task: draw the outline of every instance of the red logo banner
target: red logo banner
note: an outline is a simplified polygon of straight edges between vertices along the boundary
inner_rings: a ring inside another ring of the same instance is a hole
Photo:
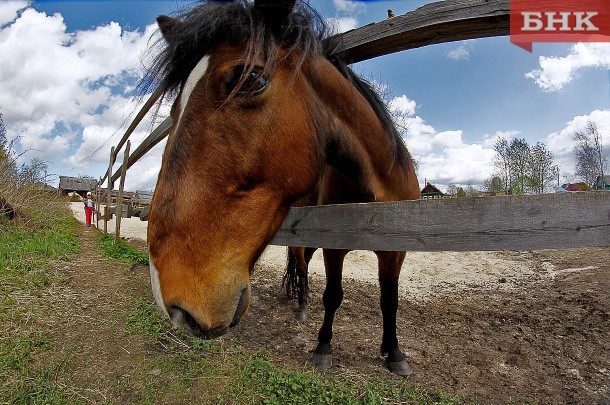
[[[610,0],[510,0],[510,42],[530,52],[532,52],[532,42],[610,42]]]

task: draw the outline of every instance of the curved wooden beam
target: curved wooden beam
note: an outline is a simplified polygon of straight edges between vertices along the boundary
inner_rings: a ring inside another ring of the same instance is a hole
[[[354,63],[384,55],[428,45],[469,39],[508,35],[510,31],[510,7],[509,0],[447,0],[424,5],[411,12],[351,30],[331,37],[327,40],[335,43],[335,54],[339,55],[349,63]]]

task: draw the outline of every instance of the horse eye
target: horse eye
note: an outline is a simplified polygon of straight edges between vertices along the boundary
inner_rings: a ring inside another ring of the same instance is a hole
[[[263,69],[259,67],[256,67],[244,77],[243,77],[245,66],[237,66],[234,70],[231,76],[225,85],[225,93],[227,96],[234,93],[238,96],[256,95],[262,93],[266,88],[269,82],[269,78],[263,73]]]

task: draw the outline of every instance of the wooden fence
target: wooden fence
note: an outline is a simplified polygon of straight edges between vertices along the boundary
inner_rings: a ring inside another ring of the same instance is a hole
[[[369,250],[452,251],[562,248],[610,245],[610,192],[592,192],[532,196],[475,198],[336,205],[292,208],[271,243],[277,245]],[[426,45],[509,34],[510,7],[509,0],[447,0],[427,4],[409,13],[358,28],[329,38],[335,45],[335,53],[351,63]],[[126,153],[121,167],[114,174],[111,169],[123,145],[129,145],[128,138],[162,93],[158,88],[146,102],[117,145],[111,152],[108,172],[99,182],[100,187],[107,179],[107,190],[113,190],[115,180],[121,179],[123,185],[126,171],[151,149],[167,136],[172,125],[171,118],[166,119],[130,154]],[[103,195],[107,202],[105,220],[109,219],[110,192]],[[116,236],[120,234],[120,215],[117,215]],[[148,216],[145,209],[142,216]]]

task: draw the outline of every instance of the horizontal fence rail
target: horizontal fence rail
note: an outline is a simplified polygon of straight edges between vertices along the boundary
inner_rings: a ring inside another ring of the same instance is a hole
[[[610,192],[592,192],[548,194],[544,195],[473,198],[459,198],[359,204],[350,204],[292,208],[271,242],[275,245],[386,251],[463,251],[526,250],[610,246]]]

